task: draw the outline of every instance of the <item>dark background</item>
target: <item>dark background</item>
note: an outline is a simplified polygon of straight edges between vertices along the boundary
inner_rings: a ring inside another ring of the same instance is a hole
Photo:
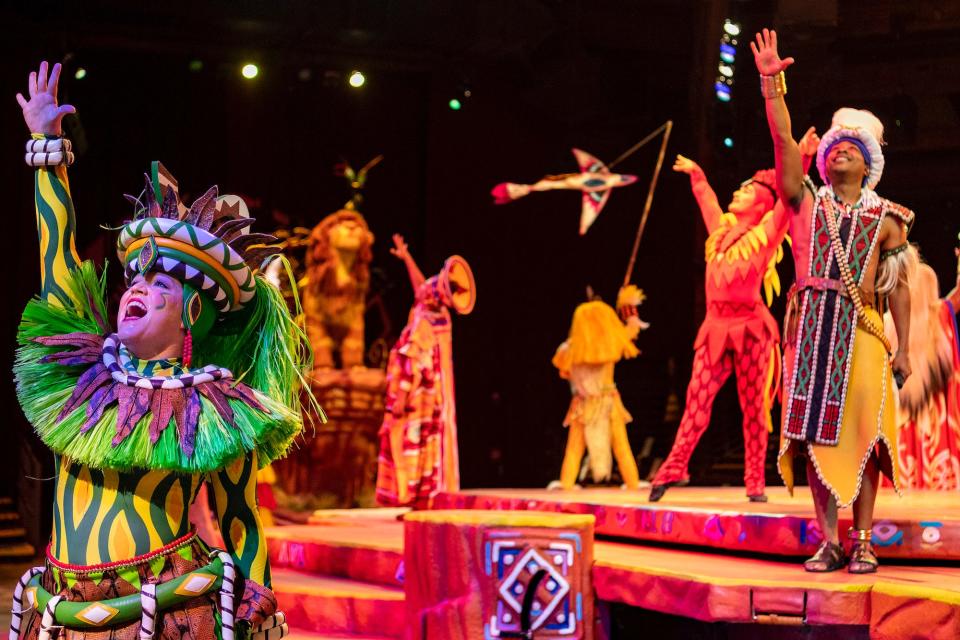
[[[386,160],[371,172],[362,210],[377,238],[374,264],[382,271],[385,303],[398,332],[412,299],[405,271],[387,252],[392,232],[404,233],[424,271],[433,274],[450,253],[465,255],[477,275],[479,300],[473,315],[455,320],[456,379],[463,486],[542,486],[558,475],[566,434],[561,425],[570,393],[549,363],[588,284],[612,303],[624,272],[657,152],[654,142],[616,168],[639,176],[639,185],[617,190],[587,236],[578,237],[579,193],[539,193],[507,206],[494,207],[487,192],[500,181],[533,182],[545,174],[576,170],[570,147],[580,147],[608,162],[670,117],[676,124],[633,279],[649,295],[640,315],[653,324],[640,338],[641,357],[618,365],[618,384],[635,421],[630,429],[636,453],[652,436],[652,459],[669,449],[677,416],[666,408],[671,391],[683,399],[695,331],[703,315],[703,230],[686,178],[668,171],[676,152],[700,161],[724,203],[739,182],[773,160],[747,36],[766,24],[780,29],[781,53],[798,59],[787,75],[796,137],[810,124],[825,132],[834,109],[843,105],[872,108],[887,125],[886,170],[878,191],[919,213],[913,236],[940,276],[942,293],[953,284],[960,189],[960,3],[943,1],[843,0],[702,0],[307,1],[237,2],[218,1],[185,3],[32,2],[0,7],[0,191],[4,196],[4,246],[10,291],[3,326],[2,370],[10,371],[18,313],[39,286],[30,171],[21,160],[27,133],[13,97],[40,60],[66,60],[60,100],[77,106],[79,114],[64,123],[79,152],[71,174],[82,256],[103,260],[114,240],[97,225],[117,223],[130,213],[122,193],[139,193],[150,160],[161,159],[179,179],[182,193],[197,195],[210,184],[247,197],[261,230],[273,230],[277,215],[310,226],[345,203],[350,192],[332,168],[343,157],[358,166],[381,152]],[[695,482],[738,482],[742,442],[736,398],[730,383],[716,404],[713,424],[692,462]],[[1,388],[7,446],[0,447],[0,481],[11,490],[23,474],[35,474],[49,457],[30,437],[8,378]],[[713,94],[723,19],[742,23],[732,102],[722,105]],[[368,84],[356,91],[345,83],[352,68],[364,71]],[[238,69],[249,60],[261,66],[255,81],[241,79]],[[446,105],[467,86],[472,94],[459,112]],[[780,274],[789,283],[792,266],[785,264]]]

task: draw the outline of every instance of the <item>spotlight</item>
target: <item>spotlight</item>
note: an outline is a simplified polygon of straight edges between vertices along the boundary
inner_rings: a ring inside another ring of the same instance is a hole
[[[348,81],[350,85],[355,88],[359,88],[363,86],[366,80],[364,74],[358,70],[354,70],[350,75]]]
[[[312,71],[308,68],[301,68],[298,73],[298,80],[305,82],[310,80],[312,76]]]
[[[76,71],[74,75],[75,79],[80,80],[84,79],[86,77],[87,73],[86,69],[82,67],[79,67]]]
[[[715,82],[715,90],[717,99],[722,102],[730,102],[731,98],[731,92],[729,86],[721,82]]]
[[[732,65],[735,61],[736,49],[735,47],[729,44],[725,43],[721,43],[720,48],[720,59],[725,63]]]
[[[456,98],[454,98],[449,101],[448,105],[451,110],[457,111],[462,108],[462,104],[460,100]]]
[[[726,137],[723,139],[723,143],[726,148],[731,148],[734,146],[734,142],[732,138],[730,137]]]
[[[189,61],[188,68],[191,72],[200,72],[203,68],[203,63],[200,59],[197,59]]]
[[[723,64],[721,63],[718,67],[719,72],[726,78],[732,78],[734,74],[734,70],[731,65]]]
[[[247,79],[253,79],[257,77],[259,73],[259,69],[257,65],[252,63],[247,63],[242,67],[241,72],[242,76]]]
[[[727,18],[724,22],[723,29],[725,33],[731,36],[736,36],[740,35],[741,31],[741,25]]]

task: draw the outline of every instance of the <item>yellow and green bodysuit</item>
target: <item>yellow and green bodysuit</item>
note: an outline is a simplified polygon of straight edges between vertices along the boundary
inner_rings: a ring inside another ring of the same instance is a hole
[[[41,438],[57,455],[54,524],[44,572],[25,585],[26,604],[43,605],[53,598],[57,623],[88,630],[83,638],[133,638],[147,618],[122,607],[112,599],[156,588],[160,610],[155,629],[162,637],[225,638],[254,629],[275,613],[264,534],[256,503],[256,471],[284,452],[303,424],[296,404],[302,336],[295,329],[280,295],[259,277],[245,271],[239,287],[226,282],[232,296],[224,303],[219,289],[206,290],[196,304],[211,304],[232,312],[245,295],[243,317],[214,325],[204,343],[193,346],[194,368],[178,360],[151,361],[136,359],[110,331],[105,303],[105,279],[78,258],[74,241],[75,218],[65,166],[37,169],[35,187],[42,281],[41,296],[27,304],[21,324],[15,373],[21,406]],[[244,250],[228,245],[241,237],[237,202],[214,198],[189,210],[179,205],[175,182],[164,181],[163,166],[154,164],[154,177],[161,185],[124,231],[135,240],[138,229],[149,228],[141,245],[150,245],[166,263],[139,261],[142,268],[174,269],[175,251],[203,257],[189,239],[197,236],[209,249],[212,236],[222,241],[223,263],[236,265]],[[198,539],[189,522],[188,511],[204,480],[210,483],[226,551],[223,558]],[[236,572],[238,605],[226,613],[216,591],[225,583],[223,564],[232,564]],[[181,585],[186,575],[193,586],[214,564],[222,568],[218,578],[195,593],[174,594],[162,584]],[[37,638],[43,622],[40,611],[20,627],[20,638]],[[103,609],[79,614],[73,602],[101,603]],[[228,227],[219,237],[209,227],[218,223]],[[232,370],[243,375],[244,383],[234,380]],[[238,345],[258,344],[243,353]],[[286,354],[287,362],[278,362],[277,352]]]

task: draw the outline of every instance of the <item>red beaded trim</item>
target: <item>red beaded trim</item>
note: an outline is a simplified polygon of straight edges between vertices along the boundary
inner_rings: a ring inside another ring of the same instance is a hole
[[[50,550],[53,543],[49,543],[46,549],[46,560],[53,566],[59,569],[72,572],[79,575],[132,566],[142,565],[160,556],[166,555],[192,542],[197,535],[195,530],[158,549],[131,559],[93,565],[77,565],[60,562],[53,557]]]

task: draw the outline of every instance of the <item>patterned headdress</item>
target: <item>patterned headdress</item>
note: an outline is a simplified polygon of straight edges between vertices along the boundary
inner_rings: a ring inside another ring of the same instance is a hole
[[[885,162],[882,150],[884,128],[879,119],[870,111],[845,107],[836,111],[833,117],[831,127],[821,139],[817,152],[816,162],[818,171],[824,183],[829,184],[829,178],[826,171],[826,159],[831,148],[842,141],[851,142],[859,148],[870,171],[864,179],[864,185],[871,189],[875,188],[881,178]]]
[[[164,272],[184,284],[184,325],[200,340],[210,329],[219,315],[239,310],[253,298],[256,290],[254,272],[265,258],[279,252],[277,247],[266,246],[276,241],[275,236],[248,232],[253,221],[242,198],[232,195],[218,196],[217,186],[213,186],[188,208],[180,202],[177,182],[161,163],[154,161],[148,176],[142,202],[138,197],[126,196],[137,208],[134,219],[122,227],[118,239],[118,254],[125,268],[125,278],[129,284],[136,275],[154,271]]]

